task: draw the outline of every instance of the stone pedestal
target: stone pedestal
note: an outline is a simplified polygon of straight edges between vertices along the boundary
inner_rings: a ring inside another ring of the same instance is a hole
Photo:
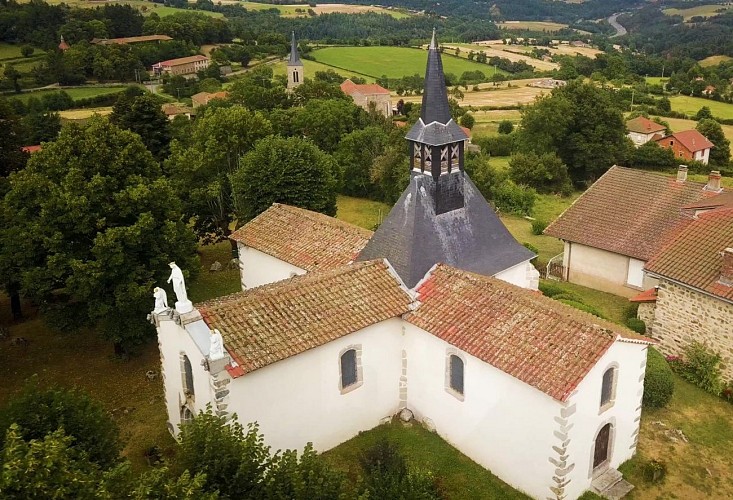
[[[184,301],[178,301],[175,303],[175,307],[176,311],[180,314],[190,313],[193,309],[193,305],[191,301],[190,300],[186,300]]]

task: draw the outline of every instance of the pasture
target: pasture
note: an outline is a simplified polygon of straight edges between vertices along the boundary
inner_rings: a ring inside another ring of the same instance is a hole
[[[480,91],[464,91],[464,99],[460,100],[459,104],[464,107],[467,106],[480,107],[484,106],[503,107],[517,107],[533,103],[537,96],[542,95],[549,92],[549,90],[525,86],[515,86],[509,87],[504,85],[494,88],[491,83],[479,85]],[[421,102],[422,96],[416,95],[401,97],[407,102]],[[513,82],[513,86],[518,82]]]
[[[47,89],[14,95],[13,98],[26,102],[32,97],[36,97],[39,98],[45,95],[58,92],[62,90],[68,94],[73,100],[77,100],[94,97],[102,95],[111,94],[120,92],[126,88],[125,86],[112,86],[108,87],[85,87],[62,89]]]
[[[62,120],[63,121],[83,121],[95,115],[106,116],[112,113],[112,106],[106,106],[106,107],[75,109],[66,110],[58,112]]]
[[[144,15],[148,15],[155,11],[161,18],[179,12],[192,12],[187,9],[183,9],[170,7],[144,0],[47,0],[49,4],[59,4],[63,3],[73,7],[86,8],[93,8],[111,4],[124,4],[132,6],[141,11]],[[224,14],[199,10],[194,11],[208,16],[222,18]]]
[[[487,46],[475,44],[460,44],[446,43],[441,45],[448,51],[453,54],[456,48],[460,49],[459,56],[467,59],[468,53],[472,50],[476,52],[484,52],[489,58],[494,57],[498,57],[507,59],[513,62],[523,61],[532,66],[537,70],[544,71],[548,70],[559,69],[559,64],[549,61],[537,60],[522,52],[528,52],[533,48],[529,47],[509,46]],[[524,51],[525,48],[529,50]]]
[[[304,66],[304,71],[307,78],[314,78],[317,71],[325,71],[332,70],[345,77],[345,78],[360,77],[365,79],[369,83],[374,83],[374,78],[354,72],[331,66],[312,60],[302,59]],[[280,60],[272,65],[273,71],[275,75],[286,75],[287,65],[286,61]]]
[[[733,60],[733,58],[729,56],[723,55],[718,55],[714,56],[711,56],[699,61],[700,66],[707,67],[716,66],[724,62],[727,62]]]
[[[336,4],[319,4],[312,8],[307,4],[297,4],[283,5],[246,1],[242,2],[237,0],[222,0],[221,4],[227,4],[240,5],[249,10],[255,10],[259,11],[263,10],[276,9],[282,17],[305,17],[309,16],[308,11],[312,9],[317,15],[333,13],[339,13],[354,14],[372,12],[389,15],[397,19],[405,18],[411,16],[407,12],[397,9],[390,9],[382,7],[362,5]]]
[[[539,32],[555,32],[568,27],[568,25],[554,22],[532,21],[509,21],[496,24],[501,28],[511,30],[538,31]]]
[[[416,74],[424,75],[427,58],[427,52],[419,49],[400,47],[381,46],[383,47],[330,47],[314,50],[311,54],[316,61],[340,69],[375,78],[385,75],[390,78],[399,78]],[[450,55],[446,52],[442,57],[444,71],[460,77],[463,72],[480,70],[488,75],[494,71],[493,67]]]
[[[710,4],[700,5],[684,9],[671,8],[662,10],[665,15],[678,15],[683,17],[685,21],[689,21],[693,17],[712,17],[723,11],[731,8],[731,5],[724,5],[712,3]]]
[[[707,106],[715,117],[725,119],[733,119],[733,104],[726,103],[703,98],[680,95],[670,98],[672,109],[674,111],[684,113],[689,116],[694,116],[703,106]]]

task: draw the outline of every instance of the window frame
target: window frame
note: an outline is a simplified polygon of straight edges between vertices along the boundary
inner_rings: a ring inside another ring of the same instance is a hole
[[[599,398],[599,414],[603,413],[615,405],[619,367],[618,363],[613,363],[605,368],[601,377],[601,384]],[[606,375],[612,371],[612,374],[610,380],[610,386],[608,390],[608,400],[604,401]]]
[[[465,401],[466,385],[466,368],[467,364],[465,356],[456,349],[451,348],[446,350],[445,361],[445,375],[444,388],[446,392],[457,399],[462,402]],[[462,386],[463,392],[460,392],[452,387],[452,361],[454,357],[462,363]]]
[[[338,382],[339,392],[342,394],[346,394],[357,389],[363,385],[363,373],[361,355],[362,357],[362,347],[360,343],[356,345],[350,345],[340,351],[338,357]],[[348,385],[344,386],[344,375],[343,371],[344,365],[344,356],[350,351],[354,351],[355,374],[356,378],[354,382]]]
[[[185,399],[195,401],[195,385],[191,360],[184,351],[180,353],[182,389]]]

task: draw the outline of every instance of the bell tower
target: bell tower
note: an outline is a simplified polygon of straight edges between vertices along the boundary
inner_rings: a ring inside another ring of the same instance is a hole
[[[296,40],[294,31],[292,32],[291,49],[287,66],[287,77],[288,79],[287,88],[291,90],[300,85],[303,81],[303,64],[299,56]]]

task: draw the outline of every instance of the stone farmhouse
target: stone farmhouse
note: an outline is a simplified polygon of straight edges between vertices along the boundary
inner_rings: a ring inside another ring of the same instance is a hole
[[[694,340],[699,341],[721,354],[724,366],[724,377],[733,380],[733,193],[728,192],[684,207],[689,217],[679,223],[666,239],[661,249],[645,266],[646,273],[659,281],[657,286],[631,300],[639,303],[639,316],[647,325],[647,331],[659,341],[666,354],[681,354],[682,349]]]
[[[693,129],[675,133],[665,137],[654,139],[661,147],[671,149],[674,153],[675,157],[680,159],[681,161],[688,160],[698,161],[704,164],[708,165],[710,151],[714,144],[696,130]]]
[[[381,114],[387,117],[391,117],[393,113],[392,103],[390,97],[390,91],[377,84],[355,84],[349,78],[340,85],[341,90],[352,98],[355,104],[368,111],[372,107]]]
[[[628,130],[627,136],[631,139],[635,146],[638,147],[652,140],[656,137],[661,139],[666,133],[666,127],[658,123],[652,121],[642,116],[626,121],[626,126]]]
[[[414,418],[511,485],[536,498],[575,499],[588,489],[610,496],[622,496],[631,488],[614,468],[635,454],[639,428],[648,339],[545,297],[537,291],[537,275],[529,262],[535,255],[514,240],[464,171],[463,150],[465,135],[450,115],[440,55],[433,40],[430,47],[420,119],[407,134],[411,155],[410,185],[374,234],[318,213],[276,204],[231,235],[238,245],[243,291],[192,306],[187,299],[179,269],[171,264],[177,303],[173,310],[156,289],[156,307],[151,317],[157,328],[170,430],[173,434],[209,404],[217,414],[258,422],[268,444],[277,449],[299,449],[311,441],[317,451],[327,450],[398,415],[405,420]]]
[[[599,179],[562,214],[546,228],[545,234],[559,238],[564,242],[564,252],[552,259],[547,274],[568,281],[629,298],[658,284],[657,278],[645,273],[644,266],[659,250],[667,234],[676,227],[677,223],[686,218],[683,208],[688,205],[711,197],[721,192],[719,171],[712,171],[707,184],[687,181],[687,167],[681,165],[676,178],[657,173],[614,166]]]

